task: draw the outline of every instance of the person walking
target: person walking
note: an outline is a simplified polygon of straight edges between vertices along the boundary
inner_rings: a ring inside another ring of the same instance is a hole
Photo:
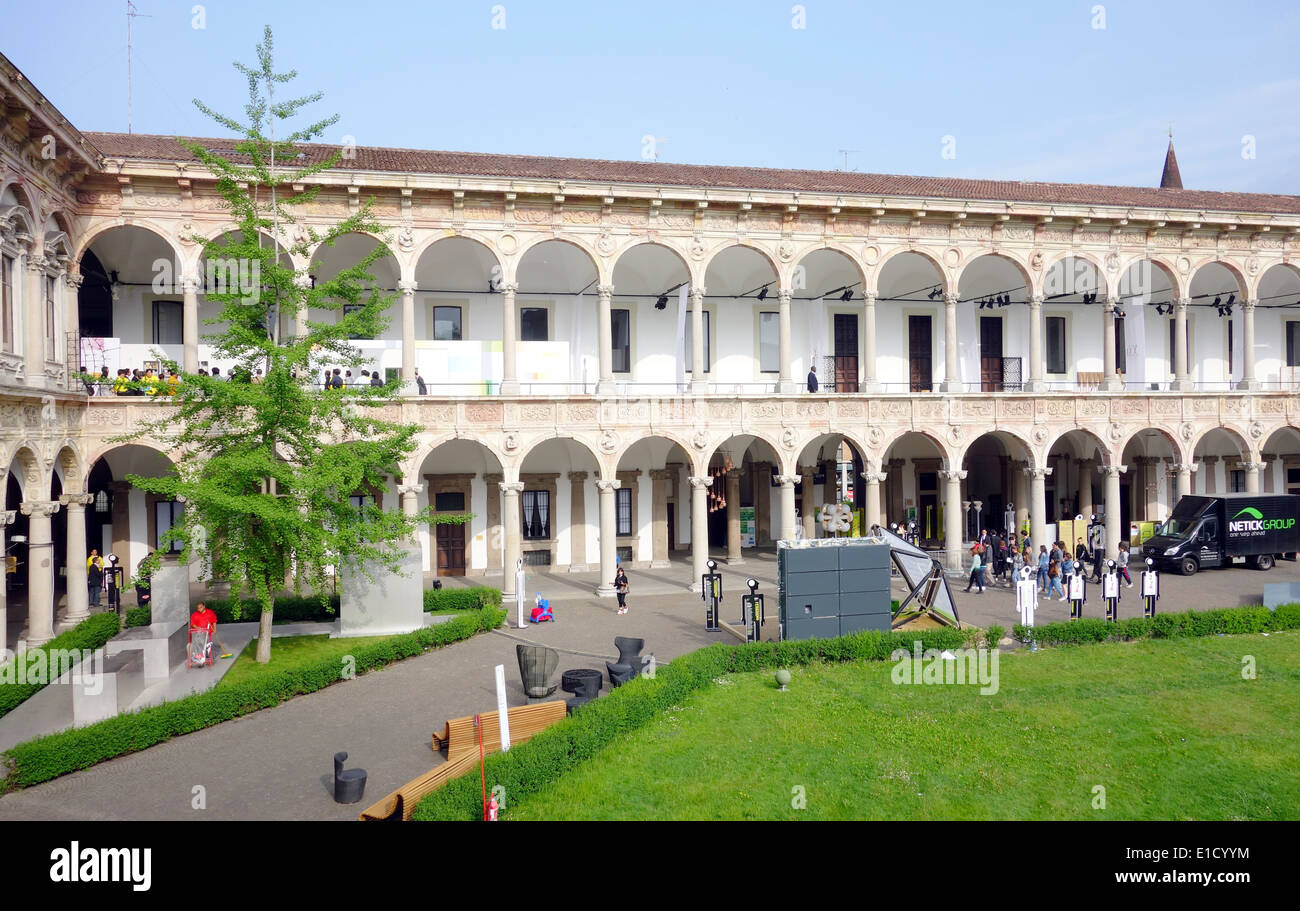
[[[1040,550],[1037,559],[1037,582],[1041,593],[1046,591],[1048,587],[1048,571],[1050,564],[1050,557],[1046,545],[1040,545]]]
[[[1105,525],[1094,521],[1089,530],[1089,543],[1093,564],[1093,582],[1100,582],[1103,568],[1106,543]]]
[[[1128,541],[1120,541],[1117,557],[1117,571],[1120,577],[1123,578],[1129,588],[1133,588],[1133,583],[1128,568],[1130,556],[1130,545]]]
[[[1048,573],[1049,587],[1046,597],[1050,602],[1053,592],[1059,592],[1061,597],[1057,600],[1063,601],[1067,600],[1066,596],[1061,584],[1061,567],[1059,562],[1052,561],[1049,566],[1047,573]]]
[[[100,603],[100,593],[102,589],[104,580],[103,561],[99,554],[97,549],[92,549],[87,561],[87,582],[89,606],[98,607]]]
[[[971,569],[967,587],[964,591],[969,593],[973,586],[978,586],[978,592],[983,593],[982,572],[982,562],[979,544],[975,544],[971,549]]]
[[[1076,571],[1077,563],[1067,549],[1061,564],[1062,578],[1062,586],[1068,598],[1071,581],[1073,576]]]
[[[617,569],[614,581],[614,586],[619,605],[618,614],[626,614],[628,610],[626,603],[626,597],[630,588],[628,579],[621,564]]]

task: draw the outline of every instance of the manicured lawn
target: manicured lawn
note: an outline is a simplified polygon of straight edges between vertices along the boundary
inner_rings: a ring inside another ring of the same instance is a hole
[[[779,693],[770,672],[723,677],[652,724],[615,743],[533,798],[505,808],[507,819],[1300,819],[1300,776],[1295,772],[1300,736],[1300,634],[1289,632],[1082,646],[1002,655],[998,693],[981,697],[978,686],[893,684],[891,661],[795,668],[789,691]],[[1242,679],[1244,655],[1255,656],[1257,680]],[[1105,788],[1106,809],[1093,808],[1098,785]],[[798,787],[806,797],[806,809],[792,807]]]
[[[354,653],[359,646],[382,641],[385,637],[365,637],[332,639],[326,634],[292,637],[275,637],[272,642],[271,659],[265,666],[256,662],[257,639],[252,640],[234,660],[235,664],[217,685],[217,689],[238,685],[271,674],[275,674],[299,666],[313,666],[324,660],[336,659],[341,669],[344,656]]]

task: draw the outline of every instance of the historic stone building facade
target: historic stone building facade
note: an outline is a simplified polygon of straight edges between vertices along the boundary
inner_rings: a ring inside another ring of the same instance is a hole
[[[473,513],[473,521],[421,535],[428,571],[495,576],[519,559],[554,572],[596,570],[606,591],[617,558],[698,582],[710,541],[733,562],[780,537],[817,533],[812,516],[822,502],[854,500],[868,524],[916,517],[925,538],[957,568],[968,529],[1027,520],[1038,543],[1057,519],[1103,507],[1112,545],[1130,521],[1162,519],[1180,493],[1300,489],[1300,348],[1300,198],[1198,191],[939,179],[351,148],[302,215],[306,224],[328,224],[371,200],[387,238],[352,236],[294,266],[319,279],[384,242],[374,280],[395,295],[389,330],[357,343],[376,368],[402,376],[408,393],[392,415],[423,426],[420,447],[383,494],[385,505]],[[217,237],[232,229],[207,172],[170,137],[80,133],[5,60],[0,57],[0,245],[4,331],[0,357],[0,458],[8,533],[31,610],[8,634],[38,643],[53,634],[57,605],[68,621],[84,615],[86,548],[117,552],[130,572],[181,506],[153,501],[123,482],[126,474],[167,470],[164,448],[111,442],[165,402],[85,393],[79,369],[137,367],[163,354],[192,369],[222,365],[202,339],[211,272],[193,236]],[[334,150],[306,145],[307,160]]]

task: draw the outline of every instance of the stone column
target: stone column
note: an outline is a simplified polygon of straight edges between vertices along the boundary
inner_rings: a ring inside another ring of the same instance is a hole
[[[1092,493],[1092,482],[1094,461],[1090,459],[1078,459],[1076,463],[1078,474],[1078,513],[1084,516],[1085,520],[1091,515],[1093,510]]]
[[[1123,387],[1123,382],[1117,372],[1117,341],[1115,317],[1115,309],[1118,303],[1118,297],[1107,297],[1104,303],[1103,319],[1104,323],[1103,360],[1104,365],[1103,376],[1103,388],[1110,391],[1121,391]]]
[[[518,287],[516,283],[508,283],[501,286],[503,302],[503,334],[502,338],[503,372],[500,393],[504,395],[518,395],[520,391],[517,375],[517,310],[515,300]]]
[[[1176,492],[1178,497],[1190,496],[1192,491],[1192,473],[1198,466],[1193,463],[1179,463],[1174,466],[1176,473]]]
[[[859,391],[869,394],[879,393],[881,389],[877,374],[876,337],[876,292],[869,292],[864,295],[864,357],[863,380]]]
[[[7,578],[4,574],[7,570],[7,566],[0,560],[0,654],[8,647],[7,634]],[[7,526],[13,523],[17,514],[17,510],[0,510],[0,557],[6,553],[5,530]]]
[[[20,506],[21,512],[29,517],[28,548],[28,630],[27,643],[29,647],[41,645],[53,638],[54,603],[53,576],[53,551],[51,519],[60,507],[58,501],[24,501]]]
[[[691,362],[692,366],[691,383],[691,392],[697,394],[708,392],[707,379],[704,372],[705,350],[703,309],[705,293],[705,287],[692,287],[689,293],[691,303],[692,341]]]
[[[791,312],[792,289],[781,288],[778,293],[779,305],[779,380],[777,392],[785,394],[796,393],[800,388],[794,381],[792,373]]]
[[[522,552],[520,494],[524,487],[523,482],[500,482],[498,486],[502,493],[502,517],[505,535],[502,563],[503,571],[502,591],[503,601],[508,602],[515,598],[515,575]]]
[[[800,479],[793,475],[778,475],[777,480],[780,486],[781,518],[781,539],[793,541],[796,535],[795,482]]]
[[[1042,310],[1043,295],[1033,295],[1029,302],[1030,328],[1030,380],[1026,387],[1027,391],[1034,392],[1044,391],[1046,387],[1044,377],[1043,338],[1044,334]]]
[[[1202,464],[1206,467],[1205,484],[1204,494],[1208,495],[1215,495],[1217,486],[1217,467],[1220,457],[1216,455],[1208,455],[1201,458]]]
[[[880,507],[880,486],[887,476],[884,472],[869,470],[860,475],[866,484],[865,495],[864,523],[863,534],[867,533],[873,525],[884,525]]]
[[[1266,463],[1262,462],[1246,461],[1242,461],[1241,466],[1245,474],[1245,487],[1247,493],[1256,494],[1260,493],[1260,471],[1265,468]]]
[[[1258,303],[1258,299],[1249,299],[1242,302],[1243,318],[1242,333],[1242,347],[1243,361],[1242,378],[1238,384],[1238,388],[1246,390],[1259,390],[1259,383],[1256,377],[1255,335],[1255,311]]]
[[[1268,494],[1275,493],[1275,472],[1273,468],[1273,462],[1279,457],[1275,454],[1267,453],[1261,453],[1261,459],[1263,466],[1263,483],[1262,492]]]
[[[85,508],[95,499],[89,494],[65,494],[60,497],[60,503],[66,507],[67,514],[66,527],[66,567],[67,609],[64,620],[75,625],[89,616],[89,601],[87,577],[87,562]]]
[[[571,496],[570,538],[571,554],[570,572],[589,572],[586,527],[585,496],[585,484],[590,474],[586,471],[570,471],[567,476],[571,486]]]
[[[402,343],[401,375],[404,391],[411,391],[415,384],[415,293],[418,284],[413,281],[401,281],[398,286],[402,296],[402,319],[401,323]]]
[[[947,571],[958,573],[963,571],[962,552],[962,535],[964,519],[962,504],[961,482],[965,479],[967,472],[963,470],[940,469],[937,474],[944,483],[943,495],[945,562]]]
[[[182,370],[186,373],[193,374],[197,372],[198,362],[199,323],[198,314],[198,282],[196,278],[188,277],[183,280],[183,307],[182,320],[183,354]]]
[[[1192,384],[1189,377],[1187,357],[1187,312],[1191,302],[1189,298],[1179,298],[1175,304],[1175,329],[1174,362],[1173,366],[1175,377],[1173,389],[1181,391],[1191,390]]]
[[[398,486],[401,510],[404,515],[410,517],[416,516],[419,511],[419,505],[418,498],[425,488],[423,484],[403,484]]]
[[[701,592],[701,580],[707,569],[708,552],[707,489],[712,483],[713,478],[709,476],[689,478],[691,489],[691,541],[693,578],[691,584],[692,591]]]
[[[741,469],[733,468],[726,472],[727,545],[727,565],[739,565],[744,562],[742,552],[740,510],[740,483]]]
[[[617,549],[616,501],[615,492],[621,485],[620,480],[596,480],[598,491],[600,575],[595,593],[602,597],[614,597],[616,593],[613,584],[616,569]]]
[[[613,378],[612,357],[612,322],[611,303],[613,291],[613,284],[602,284],[597,287],[598,295],[598,318],[599,374],[596,394],[604,396],[615,395],[616,389]]]
[[[804,467],[801,471],[800,506],[803,534],[804,539],[812,539],[817,537],[814,513],[814,469],[810,467]]]
[[[1029,479],[1030,485],[1029,497],[1030,527],[1030,538],[1035,555],[1039,546],[1052,543],[1047,540],[1046,527],[1046,507],[1045,478],[1053,472],[1049,466],[1039,468],[1027,468],[1025,472]]]
[[[941,386],[942,392],[960,392],[962,388],[959,366],[959,342],[957,336],[957,305],[958,297],[956,293],[949,292],[944,295],[945,305],[945,378]]]
[[[824,476],[823,493],[823,504],[835,504],[840,503],[838,462],[834,460],[823,460],[820,464],[820,468]]]
[[[1017,460],[1011,462],[1011,470],[1013,486],[1013,500],[1015,511],[1016,533],[1021,529],[1029,518],[1029,488],[1027,475],[1028,463],[1022,460]]]
[[[665,469],[651,469],[649,473],[652,485],[652,557],[650,568],[655,569],[671,567],[668,549],[668,500],[671,483],[675,476],[674,470]]]
[[[1098,468],[1105,478],[1105,517],[1104,524],[1107,557],[1112,558],[1117,555],[1121,532],[1120,475],[1128,469],[1124,465],[1111,465]]]
[[[295,311],[293,315],[294,323],[294,338],[304,338],[307,332],[306,325],[309,312],[307,295],[313,285],[309,274],[300,274],[295,275],[293,282],[296,287],[303,290],[303,297],[295,302]]]
[[[44,297],[45,263],[43,259],[30,253],[27,255],[24,295],[27,301],[23,310],[24,340],[23,354],[24,360],[24,369],[27,385],[42,388],[46,385],[44,369],[45,359],[44,333],[45,315]]]

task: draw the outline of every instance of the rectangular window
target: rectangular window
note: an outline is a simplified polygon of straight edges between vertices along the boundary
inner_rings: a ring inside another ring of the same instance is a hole
[[[56,283],[53,277],[45,276],[45,324],[46,358],[52,361],[57,359],[56,332],[55,287]]]
[[[155,531],[154,548],[158,549],[161,545],[162,538],[173,526],[181,523],[185,504],[174,501],[160,501],[155,503]],[[169,553],[180,553],[183,549],[183,542],[178,540],[170,543]]]
[[[364,305],[358,304],[345,304],[343,307],[343,316],[346,317],[355,312],[362,310]],[[349,339],[366,339],[368,336],[358,335],[351,335]]]
[[[0,256],[0,350],[7,352],[13,352],[13,290],[12,285],[13,261],[11,257],[5,256]]]
[[[616,534],[622,536],[630,536],[632,532],[632,490],[628,488],[620,488],[615,491],[616,497],[616,511],[617,527]]]
[[[1046,373],[1051,374],[1063,374],[1067,373],[1066,364],[1066,334],[1065,330],[1066,318],[1059,316],[1050,316],[1045,319],[1046,327]]]
[[[630,310],[624,309],[612,309],[611,317],[612,371],[616,373],[631,373],[630,346]]]
[[[435,503],[434,507],[436,512],[456,512],[465,510],[465,497],[463,492],[440,492],[435,494]]]
[[[532,307],[523,307],[520,311],[520,340],[525,342],[534,341],[549,341],[548,320],[548,312],[546,308]]]
[[[152,343],[157,344],[183,344],[183,311],[181,302],[173,301],[154,301],[152,309]]]
[[[462,308],[458,306],[434,306],[433,311],[433,339],[438,340],[445,340],[458,341],[462,340]]]
[[[1231,379],[1234,366],[1233,351],[1233,320],[1228,318],[1226,331],[1227,335],[1228,355],[1228,379]]]
[[[1286,367],[1300,367],[1300,321],[1287,321],[1285,326],[1286,348]]]
[[[685,369],[688,374],[692,371],[693,359],[693,315],[688,313],[685,325],[684,352]],[[710,343],[711,339],[710,322],[710,314],[707,310],[702,313],[704,331],[703,348],[704,373],[709,373],[711,369],[710,356]]]
[[[544,539],[549,539],[551,535],[550,528],[549,491],[539,490],[525,490],[522,494],[522,518],[523,536],[525,540]]]
[[[1127,373],[1126,356],[1125,319],[1118,317],[1115,320],[1115,360],[1117,373],[1121,375]]]
[[[1230,493],[1240,493],[1245,492],[1244,470],[1237,469],[1228,471],[1228,485]]]
[[[766,373],[779,373],[780,368],[779,355],[779,312],[759,312],[759,351],[760,371]]]

